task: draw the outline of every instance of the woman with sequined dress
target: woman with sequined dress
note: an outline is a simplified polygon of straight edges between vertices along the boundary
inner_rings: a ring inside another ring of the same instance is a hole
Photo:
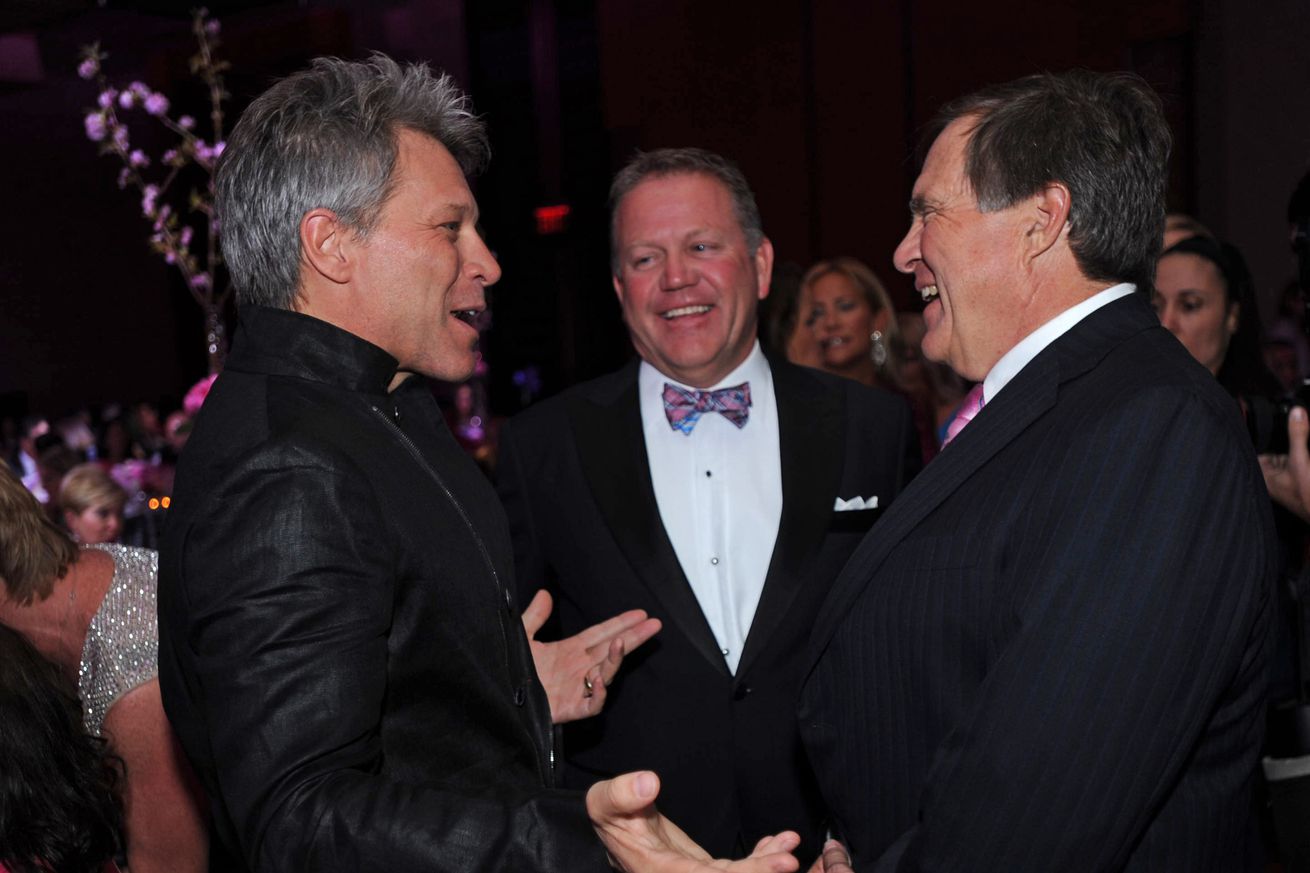
[[[130,873],[194,873],[207,868],[207,835],[202,800],[163,712],[157,677],[156,552],[109,544],[79,548],[52,524],[18,479],[0,466],[0,622],[23,634],[42,655],[57,665],[77,685],[87,732],[104,737],[124,765],[123,795],[127,862]]]

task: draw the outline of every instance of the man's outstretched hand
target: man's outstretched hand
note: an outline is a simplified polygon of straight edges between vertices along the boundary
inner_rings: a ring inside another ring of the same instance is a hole
[[[800,836],[793,832],[784,832],[761,840],[748,858],[735,861],[713,859],[678,827],[657,811],[655,801],[659,791],[659,779],[652,771],[639,771],[597,783],[587,792],[586,802],[588,813],[614,867],[627,873],[708,873],[713,870],[734,873],[791,873],[798,870],[799,864],[791,853],[800,844]]]
[[[549,643],[536,641],[535,636],[551,614],[553,604],[550,594],[540,589],[522,614],[523,625],[529,641],[536,670],[548,697],[553,723],[559,724],[596,715],[603,709],[608,687],[615,677],[625,655],[632,652],[659,631],[662,625],[658,619],[649,618],[644,610],[631,610],[592,626],[567,639]]]

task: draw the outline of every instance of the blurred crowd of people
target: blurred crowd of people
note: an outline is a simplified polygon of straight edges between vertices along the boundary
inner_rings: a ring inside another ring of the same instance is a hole
[[[181,406],[165,411],[150,400],[127,404],[110,403],[94,413],[86,408],[57,418],[38,413],[0,419],[0,455],[19,476],[52,521],[80,544],[117,543],[150,548],[158,547],[161,511],[168,509],[174,466],[190,432],[192,420],[214,378],[206,377],[191,388]]]

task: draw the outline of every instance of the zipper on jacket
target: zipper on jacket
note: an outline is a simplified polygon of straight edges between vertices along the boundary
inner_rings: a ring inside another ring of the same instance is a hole
[[[427,460],[409,437],[400,428],[396,421],[376,406],[370,405],[371,410],[392,429],[417,463],[430,475],[453,506],[477,545],[480,554],[495,583],[498,602],[503,597],[505,591],[485,543],[462,505],[433,466]],[[544,744],[549,756],[548,772],[540,772],[546,786],[553,785],[554,767],[553,727],[548,724]],[[512,676],[514,671],[509,661],[510,646],[504,620],[497,621],[501,631],[507,674]],[[538,766],[541,771],[543,763],[538,754]],[[495,611],[499,617],[500,603],[497,602]]]

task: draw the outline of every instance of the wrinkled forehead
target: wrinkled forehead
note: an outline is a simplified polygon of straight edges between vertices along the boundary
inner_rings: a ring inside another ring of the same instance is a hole
[[[952,194],[973,194],[966,170],[969,145],[979,120],[976,116],[964,116],[954,120],[945,126],[934,140],[928,151],[914,189],[915,197],[931,194],[942,197]]]

